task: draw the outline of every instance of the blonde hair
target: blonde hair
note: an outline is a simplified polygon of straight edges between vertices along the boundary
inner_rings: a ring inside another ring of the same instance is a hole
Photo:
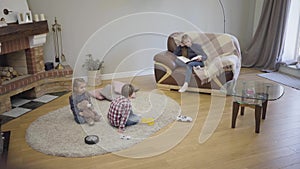
[[[74,79],[73,84],[73,90],[76,88],[78,88],[80,84],[85,83],[86,83],[84,79],[82,78],[76,78],[78,79]]]
[[[182,34],[181,41],[183,44],[184,40],[190,40],[191,41],[192,40],[190,36],[188,34],[184,34],[183,36]]]
[[[130,84],[125,84],[122,88],[121,93],[124,97],[128,98],[128,97],[132,96],[132,95],[134,91],[134,87]]]

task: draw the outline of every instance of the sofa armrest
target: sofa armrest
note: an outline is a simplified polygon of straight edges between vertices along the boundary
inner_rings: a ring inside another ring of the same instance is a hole
[[[155,55],[154,57],[154,61],[162,64],[166,66],[171,70],[173,71],[176,67],[176,63],[175,62],[176,56],[172,53],[168,51],[164,51],[162,52],[161,52]]]

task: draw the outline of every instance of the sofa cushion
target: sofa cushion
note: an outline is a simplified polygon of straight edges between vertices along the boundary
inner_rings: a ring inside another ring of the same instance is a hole
[[[161,52],[155,55],[154,57],[154,61],[158,62],[156,63],[161,63],[169,68],[169,69],[174,70],[176,68],[176,64],[175,62],[176,56],[172,53],[168,51],[164,51],[162,52]]]
[[[125,83],[118,81],[113,81],[112,84],[113,88],[115,93],[120,94],[121,94],[122,87],[126,84]]]
[[[177,46],[177,44],[175,42],[174,38],[171,36],[169,36],[167,42],[167,47],[168,51],[172,52],[172,54],[175,50]]]
[[[121,90],[125,83],[117,81],[115,81],[111,84],[106,85],[103,89],[99,90],[101,95],[102,96],[106,99],[110,101],[111,101],[121,95]],[[134,90],[134,94],[133,92],[132,98],[135,98],[136,96],[136,92],[140,89],[135,87]]]
[[[115,98],[121,95],[116,93],[115,93],[113,88],[111,84],[106,85],[101,91],[100,90],[101,95],[105,97],[105,99],[109,100],[110,101],[111,101]]]
[[[100,89],[94,89],[96,90],[89,91],[89,93],[92,97],[97,99],[100,100],[104,100],[105,98],[105,97],[101,95],[101,92],[102,88],[98,88]]]

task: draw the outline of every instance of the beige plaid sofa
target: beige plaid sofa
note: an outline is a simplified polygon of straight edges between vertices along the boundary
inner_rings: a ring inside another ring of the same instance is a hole
[[[225,83],[229,81],[237,78],[239,74],[241,66],[241,57],[240,46],[237,38],[232,35],[227,34],[211,33],[189,32],[176,32],[171,34],[168,38],[167,43],[167,50],[159,53],[154,56],[154,71],[156,83],[158,88],[171,90],[172,89],[177,90],[183,85],[185,77],[185,68],[177,66],[175,62],[176,57],[173,52],[180,42],[182,34],[188,34],[192,38],[192,42],[200,44],[207,55],[208,59],[204,63],[205,65],[203,69],[195,69],[189,85],[188,91],[195,91],[200,92],[211,93],[212,89],[218,89]]]

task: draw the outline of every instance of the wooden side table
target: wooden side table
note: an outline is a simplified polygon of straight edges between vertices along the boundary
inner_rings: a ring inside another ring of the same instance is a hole
[[[244,111],[245,107],[250,107],[255,109],[255,132],[258,133],[260,132],[260,121],[261,117],[264,120],[266,116],[268,101],[278,100],[284,93],[284,89],[281,85],[273,83],[269,83],[258,81],[247,81],[239,80],[224,85],[222,89],[226,94],[234,97],[233,105],[232,110],[232,118],[231,127],[234,128],[236,127],[236,121],[240,106],[241,108],[241,115],[244,115]]]
[[[235,129],[237,116],[238,115],[239,107],[241,107],[241,113],[242,117],[244,115],[244,111],[245,107],[250,107],[255,109],[255,132],[258,133],[260,132],[260,118],[262,118],[264,120],[266,117],[267,102],[269,102],[266,100],[261,103],[263,104],[244,104],[246,103],[240,104],[240,103],[235,101],[233,102],[232,117],[232,123],[231,127]]]

